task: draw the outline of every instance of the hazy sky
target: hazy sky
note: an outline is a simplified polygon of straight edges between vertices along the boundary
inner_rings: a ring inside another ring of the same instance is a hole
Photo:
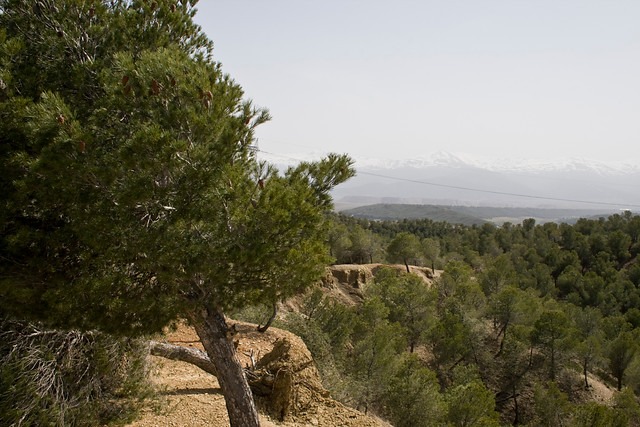
[[[481,157],[551,159],[573,157],[640,164],[640,0],[502,0],[379,1],[375,0],[269,0],[200,0],[196,20],[215,43],[216,58],[256,104],[268,108],[274,119],[257,131],[261,150],[281,154],[332,152],[350,153],[355,159],[369,157],[398,159],[425,156],[441,150]]]

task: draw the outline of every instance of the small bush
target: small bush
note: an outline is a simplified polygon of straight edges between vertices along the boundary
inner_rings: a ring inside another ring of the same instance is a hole
[[[46,330],[30,323],[5,320],[0,320],[0,426],[26,426],[37,425],[60,426],[89,426],[124,420],[132,415],[140,396],[150,389],[146,380],[146,347],[141,340],[114,337],[96,332]]]

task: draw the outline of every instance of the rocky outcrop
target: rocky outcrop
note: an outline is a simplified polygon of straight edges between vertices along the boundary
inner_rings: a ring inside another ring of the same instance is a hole
[[[327,294],[343,304],[352,305],[361,303],[364,297],[363,292],[367,285],[373,282],[378,271],[383,268],[392,268],[402,272],[406,271],[404,265],[366,264],[345,264],[343,265],[334,265],[327,268],[325,275],[321,280],[321,284]],[[424,267],[410,266],[411,272],[422,278],[427,284],[431,284],[432,280],[435,276],[431,269]]]
[[[363,266],[348,265],[342,266],[334,266],[327,268],[325,275],[321,281],[322,286],[326,292],[333,298],[347,305],[353,305],[362,302],[364,297],[363,288],[374,279],[371,269]]]
[[[257,394],[272,417],[282,421],[299,416],[312,410],[329,397],[329,393],[322,385],[319,374],[310,353],[300,339],[292,335],[278,340],[273,344],[273,349],[259,360],[254,369],[248,372],[252,389]]]
[[[260,359],[251,375],[256,375],[259,387],[252,378],[252,390],[262,389],[265,393],[258,397],[258,403],[272,418],[285,422],[290,422],[303,426],[342,426],[375,427],[387,426],[388,424],[346,406],[332,399],[329,393],[322,385],[319,373],[309,351],[299,337],[291,334],[278,339],[274,344],[272,350]]]

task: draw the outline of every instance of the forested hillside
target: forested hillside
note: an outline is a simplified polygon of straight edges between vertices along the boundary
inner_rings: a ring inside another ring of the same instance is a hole
[[[452,205],[402,204],[395,203],[391,204],[374,204],[341,210],[342,214],[350,216],[372,220],[429,219],[433,221],[445,221],[453,224],[474,225],[481,225],[485,222],[491,222],[495,224],[501,224],[505,222],[519,223],[528,218],[533,218],[542,222],[561,222],[574,223],[581,218],[597,218],[601,216],[608,216],[617,212],[617,209],[603,207],[599,209],[577,209],[505,207],[475,206]]]
[[[472,212],[467,213],[459,210],[453,207],[430,205],[390,204],[373,204],[354,208],[343,211],[343,214],[355,217],[373,220],[421,219],[426,218],[436,221],[444,221],[455,224],[474,225],[480,225],[486,221]]]
[[[361,287],[365,300],[354,307],[332,300],[321,288],[307,295],[299,313],[284,315],[284,325],[304,337],[333,393],[358,409],[382,415],[398,426],[468,425],[639,425],[640,357],[638,346],[640,319],[640,217],[625,213],[595,220],[581,219],[574,225],[549,223],[537,226],[534,220],[497,227],[489,224],[467,227],[425,220],[371,221],[335,216],[330,244],[338,263],[397,262],[445,270],[429,286],[417,276],[397,269],[379,269],[373,281]]]

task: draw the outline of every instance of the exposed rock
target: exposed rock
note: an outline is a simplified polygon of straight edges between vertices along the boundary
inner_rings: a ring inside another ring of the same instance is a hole
[[[404,273],[406,269],[404,265],[390,265],[373,263],[375,264],[351,264],[335,265],[327,267],[325,274],[318,284],[323,290],[325,295],[340,303],[347,305],[356,305],[362,303],[366,287],[372,283],[377,273],[383,268],[392,268]],[[277,304],[280,312],[302,312],[302,305],[305,295],[298,295]],[[434,273],[430,268],[424,267],[410,266],[410,271],[420,277],[427,285],[431,285],[432,281],[440,275],[441,271],[437,269]]]
[[[321,284],[327,293],[333,298],[345,304],[350,305],[358,304],[362,302],[364,297],[363,293],[367,286],[373,282],[378,271],[383,268],[392,268],[402,272],[406,271],[404,265],[366,264],[345,264],[343,265],[334,265],[327,268],[325,275],[322,279]],[[431,284],[433,278],[438,276],[438,270],[434,273],[430,268],[424,267],[410,266],[411,273],[415,274],[422,278],[427,284]]]
[[[278,425],[284,427],[311,426],[330,427],[334,426],[373,427],[389,426],[383,421],[363,414],[332,399],[322,385],[320,376],[310,353],[301,339],[292,333],[271,327],[264,333],[257,332],[256,325],[229,320],[237,331],[234,339],[238,344],[238,355],[244,365],[261,415],[261,421],[264,426]],[[194,365],[164,359],[161,366],[171,372],[162,372],[156,381],[167,389],[164,398],[168,400],[165,412],[159,414],[147,411],[144,417],[130,426],[149,427],[159,425],[177,425],[193,427],[208,426],[220,427],[228,425],[224,403],[215,378]],[[202,351],[202,347],[193,329],[185,324],[179,324],[175,331],[168,331],[167,339],[170,344],[154,343],[151,350],[164,356],[173,354],[173,359],[182,360],[182,356],[195,357],[207,363],[209,358]],[[177,354],[175,346],[182,346],[185,350],[178,349]]]
[[[253,390],[258,390],[264,402],[264,407],[269,411],[271,416],[283,421],[311,410],[329,396],[328,392],[322,385],[321,380],[310,353],[302,341],[293,335],[276,340],[271,351],[259,360],[255,369],[250,372],[250,382]]]
[[[385,422],[348,407],[332,399],[322,384],[320,376],[311,355],[303,341],[294,334],[272,327],[264,333],[257,332],[256,325],[231,321],[237,333],[234,337],[239,357],[243,363],[259,408],[263,425],[273,425],[272,421],[283,427],[302,426],[317,426],[324,427],[337,426],[370,427],[389,426]],[[212,426],[220,427],[227,424],[224,402],[214,377],[197,370],[196,365],[210,373],[216,372],[213,368],[209,369],[209,360],[192,328],[181,323],[175,331],[168,331],[167,339],[172,345],[154,342],[150,349],[153,353],[176,360],[190,361],[190,365],[184,366],[166,362],[165,367],[178,375],[170,375],[158,380],[161,385],[170,387],[166,397],[170,403],[165,414],[147,413],[145,417],[133,424],[137,427],[145,427],[157,425]],[[327,296],[348,305],[360,304],[363,300],[365,290],[373,281],[379,270],[386,266],[381,264],[339,265],[328,267],[325,276],[319,284]],[[300,295],[282,303],[284,310],[298,311],[304,297]],[[430,284],[433,274],[429,268],[411,267],[411,271]],[[387,266],[405,272],[404,265]],[[184,398],[197,392],[198,400]],[[200,400],[207,404],[199,405]]]

